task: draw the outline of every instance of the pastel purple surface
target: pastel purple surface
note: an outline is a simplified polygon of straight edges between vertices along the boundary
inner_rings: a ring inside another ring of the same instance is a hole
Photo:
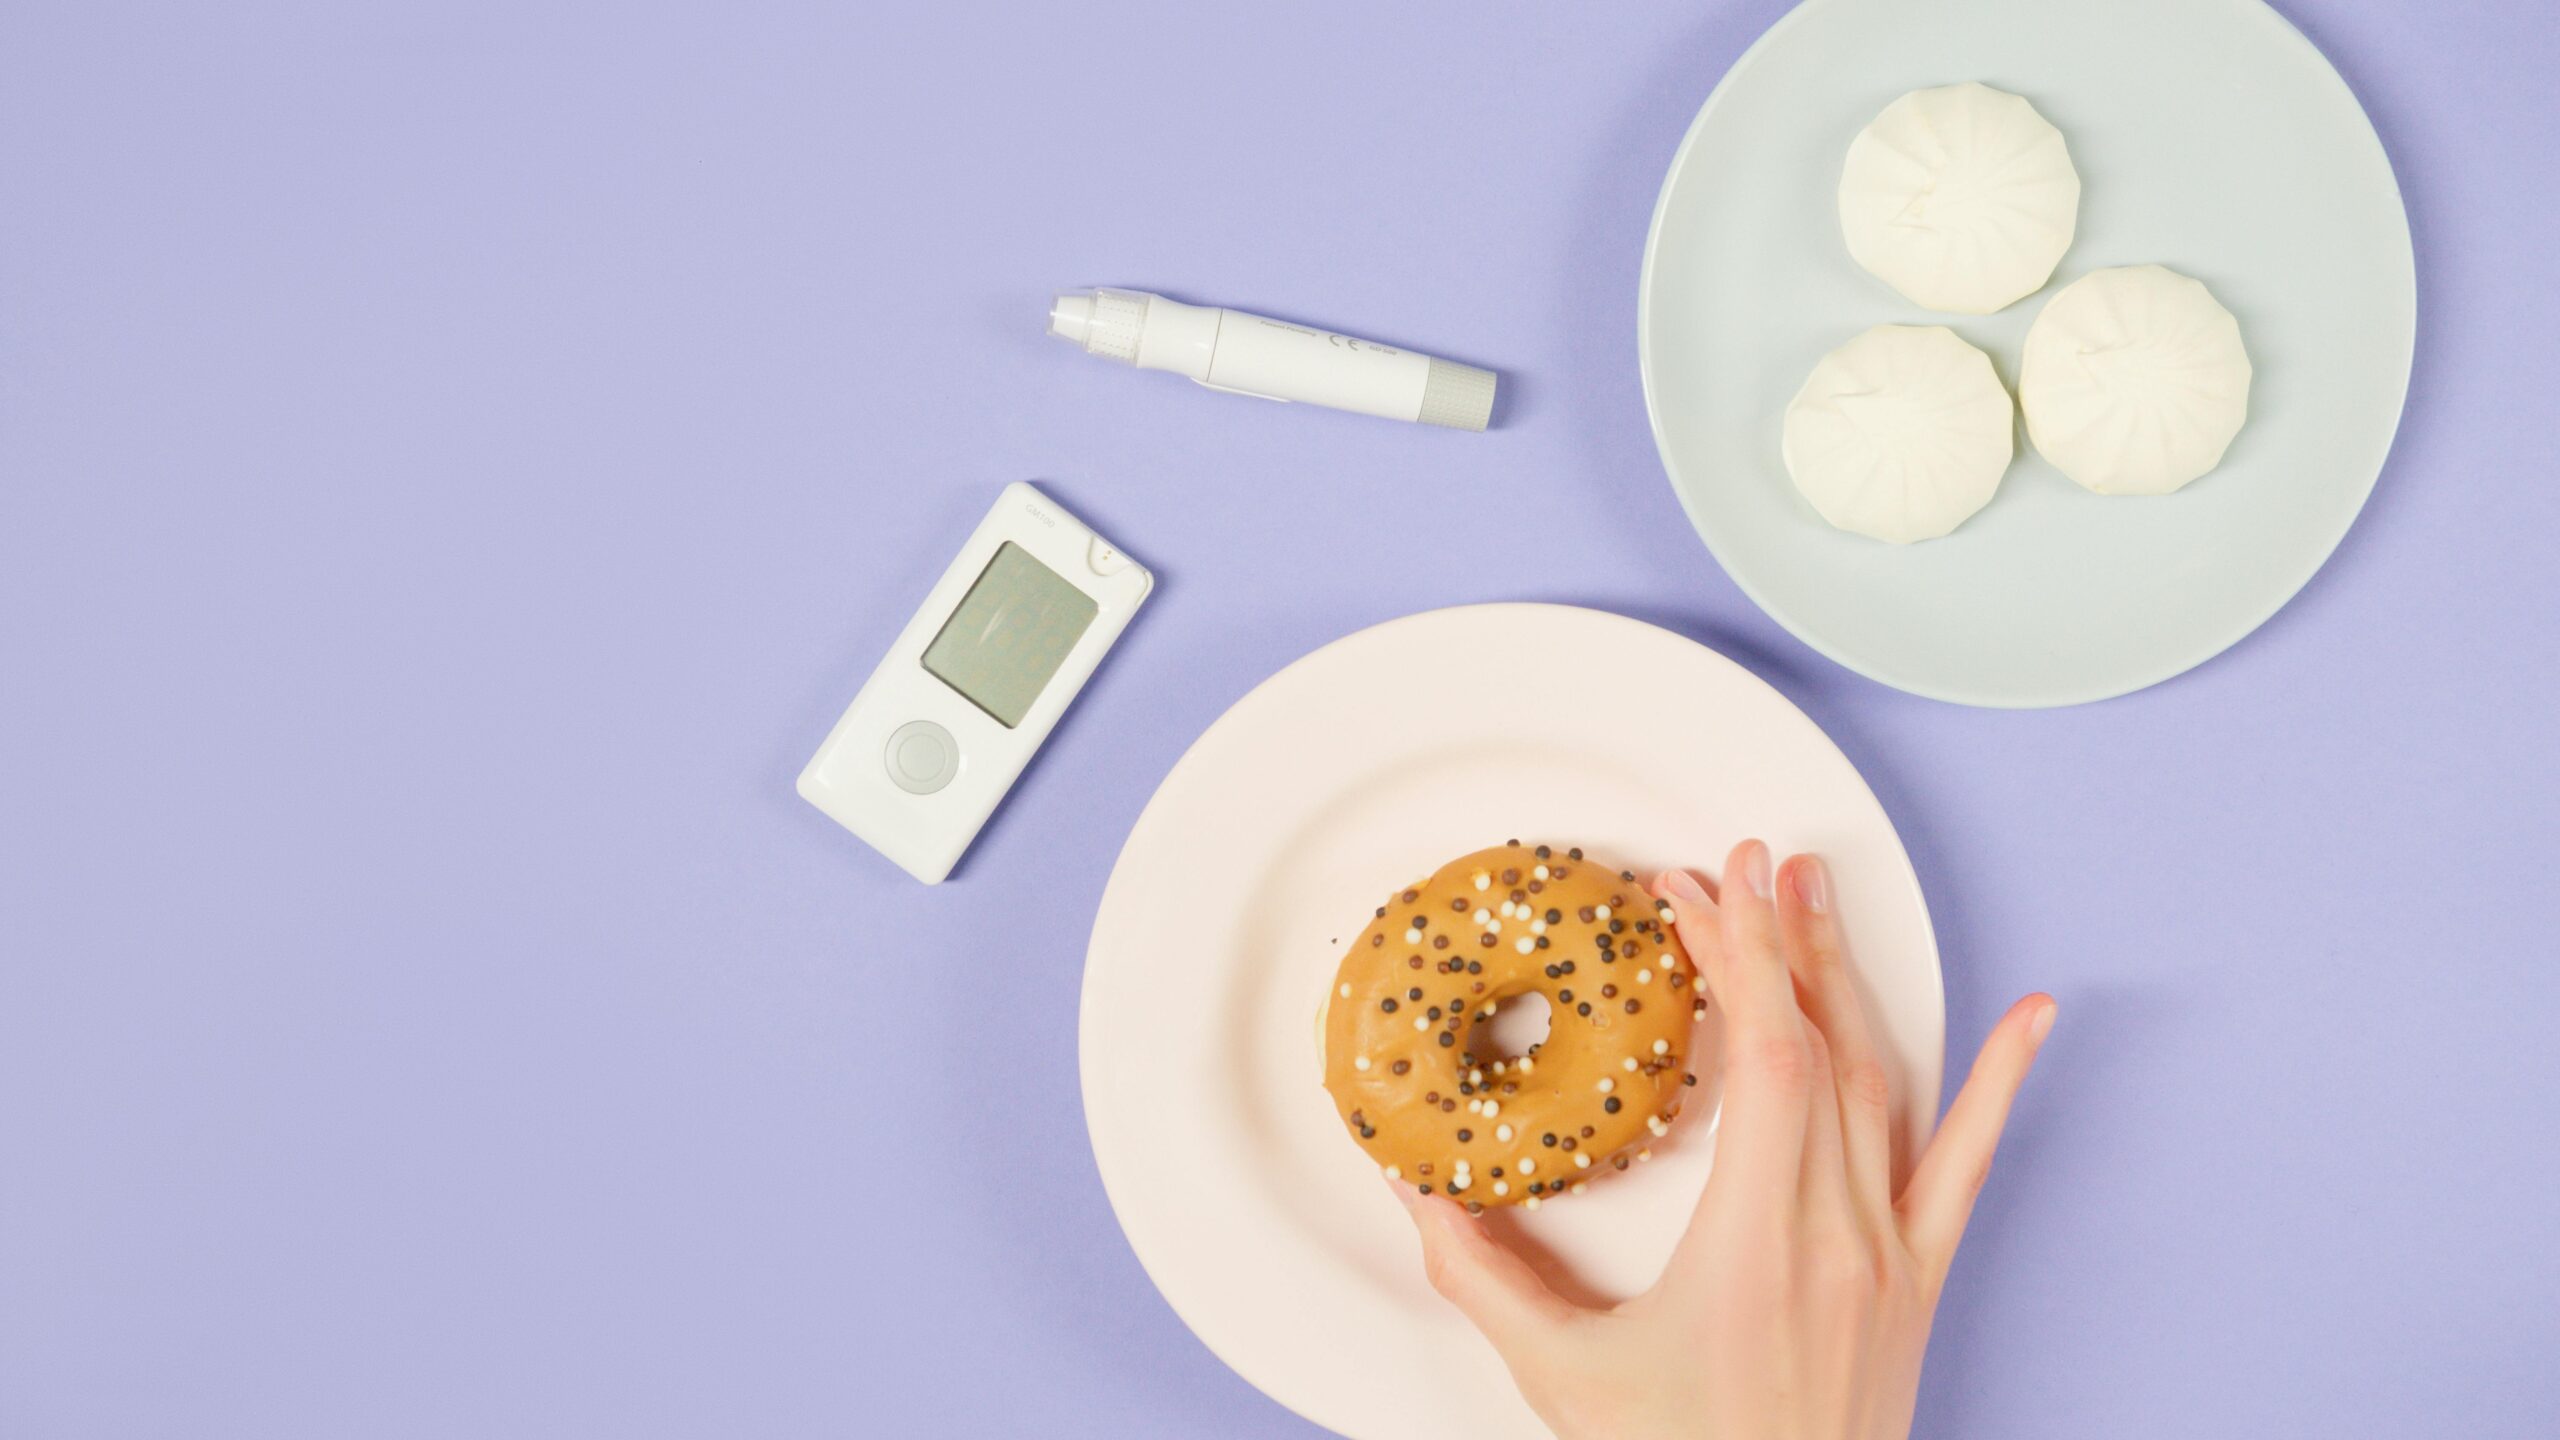
[[[1073,1018],[1084,933],[1121,836],[1184,745],[1260,677],[1337,634],[1417,608],[1500,598],[1590,603],[1673,626],[1737,657],[1801,704],[1859,763],[1902,829],[1931,895],[1948,965],[1952,1083],[1985,1026],[2015,994],[2050,987],[2064,1009],[1938,1323],[1920,1430],[1936,1437],[2546,1434],[2560,1394],[2560,1043],[2554,544],[2560,13],[2535,3],[2290,0],[2375,116],[2412,211],[2422,301],[2416,377],[2398,446],[2362,522],[2297,602],[2229,654],[2150,692],[2058,713],[1967,711],[1890,692],[1814,657],[1741,598],[1685,526],[1651,449],[1634,367],[1634,276],[1657,182],[1692,112],[1778,0],[1655,9],[1398,6],[286,5],[15,4],[0,20],[0,1433],[14,1437],[1310,1435],[1215,1362],[1157,1299],[1116,1230],[1083,1144]],[[918,887],[796,800],[790,779],[1002,482],[1034,478],[1160,573],[1158,594],[950,885]],[[1316,322],[1501,370],[1496,430],[1474,436],[1230,398],[1089,361],[1040,333],[1052,289],[1116,282]]]

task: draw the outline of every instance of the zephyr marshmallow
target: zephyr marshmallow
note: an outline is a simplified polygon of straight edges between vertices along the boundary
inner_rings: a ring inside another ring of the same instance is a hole
[[[1782,456],[1793,482],[1822,517],[1836,527],[1888,542],[1906,543],[1944,536],[1990,501],[2013,455],[2014,410],[1987,356],[1946,328],[1885,325],[1869,329],[1819,361],[1784,414]]]
[[[2173,492],[2217,466],[2246,417],[2253,372],[2236,320],[2202,283],[2156,264],[2098,270],[2070,284],[2048,301],[2027,334],[2022,355],[2018,398],[2037,451],[2077,483],[2096,493],[2152,495]]]
[[[1838,209],[1847,247],[1857,262],[1913,302],[1935,311],[1990,314],[2043,287],[2073,239],[2081,185],[2061,134],[2024,98],[1972,82],[1913,91],[1890,103],[1851,143],[1838,188]]]

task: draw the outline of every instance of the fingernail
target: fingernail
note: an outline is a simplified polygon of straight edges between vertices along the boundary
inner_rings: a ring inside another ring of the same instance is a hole
[[[1771,898],[1771,862],[1768,847],[1762,842],[1755,840],[1747,843],[1743,866],[1744,878],[1747,885],[1756,896],[1765,900]]]
[[[2058,1014],[2058,1004],[2049,1001],[2031,1022],[2030,1031],[2031,1040],[2040,1045],[2050,1031]]]
[[[1792,874],[1793,888],[1800,902],[1809,910],[1816,913],[1827,913],[1830,907],[1830,889],[1826,868],[1819,857],[1807,855],[1797,858]]]
[[[1709,898],[1697,879],[1685,869],[1674,869],[1664,873],[1661,884],[1681,900],[1693,904],[1706,904]]]

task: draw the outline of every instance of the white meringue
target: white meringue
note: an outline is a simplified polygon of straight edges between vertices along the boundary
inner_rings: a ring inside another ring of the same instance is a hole
[[[1884,325],[1870,329],[1824,357],[1786,409],[1781,448],[1788,473],[1813,507],[1833,526],[1894,544],[1945,536],[1991,500],[2013,455],[2014,410],[1987,356],[1945,328]]]
[[[1852,140],[1837,191],[1839,215],[1849,251],[1858,263],[1917,304],[1936,310],[1973,314],[1995,312],[2044,285],[2073,239],[2081,186],[2061,133],[2023,98],[1973,82],[1913,91],[1890,104]]]
[[[2166,494],[2215,468],[2246,418],[2253,371],[2235,319],[2201,283],[2155,264],[2098,270],[2070,284],[2048,301],[2026,335],[2018,396],[2036,450],[2076,482],[2099,494]]]

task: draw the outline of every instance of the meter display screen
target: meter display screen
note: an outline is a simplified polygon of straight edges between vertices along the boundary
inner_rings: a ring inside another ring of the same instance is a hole
[[[1003,544],[922,655],[923,667],[1007,728],[1015,728],[1099,612],[1098,602],[1010,541]]]

